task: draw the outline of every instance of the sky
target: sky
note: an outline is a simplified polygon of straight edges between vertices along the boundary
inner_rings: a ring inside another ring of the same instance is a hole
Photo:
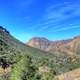
[[[75,36],[80,35],[80,0],[0,0],[0,25],[4,27],[9,31],[10,31],[11,34],[18,39],[23,42],[27,42],[29,40],[33,37],[45,37],[49,39],[50,40],[58,40],[67,39]]]

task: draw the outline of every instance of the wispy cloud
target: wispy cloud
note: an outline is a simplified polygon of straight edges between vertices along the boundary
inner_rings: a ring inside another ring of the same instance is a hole
[[[70,3],[66,2],[68,3],[61,4],[60,6],[58,5],[55,7],[56,6],[52,6],[47,9],[46,10],[44,16],[45,19],[54,19],[57,20],[55,19],[60,20],[67,19],[68,17],[72,17],[77,15],[80,14],[80,8],[79,4]]]
[[[80,28],[80,26],[75,26],[77,25],[73,26],[73,25],[69,27],[66,27],[60,28],[53,30],[55,31],[50,32],[52,31],[48,31],[48,32],[53,33],[57,32],[66,31],[68,30]]]
[[[47,29],[52,28],[52,29],[56,27],[58,28],[59,26],[63,26],[64,22],[64,21],[68,22],[68,20],[77,16],[80,16],[80,8],[79,4],[68,2],[63,2],[65,3],[61,3],[49,6],[45,9],[45,14],[44,12],[43,19],[42,18],[43,22],[39,22],[41,23],[35,25],[35,29],[39,29],[39,31],[43,31]],[[74,28],[78,28],[80,26],[73,26],[69,25],[72,26],[67,28],[62,28],[55,31],[60,31]],[[74,22],[73,23],[74,25]]]

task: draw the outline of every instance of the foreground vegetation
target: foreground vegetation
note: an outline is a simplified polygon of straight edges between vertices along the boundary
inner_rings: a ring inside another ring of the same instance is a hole
[[[36,57],[38,56],[33,56],[33,54],[34,54],[36,53],[32,53],[32,55],[32,56],[27,53],[20,52],[16,50],[15,50],[12,48],[5,45],[4,47],[3,45],[3,51],[2,51],[0,59],[5,59],[3,60],[11,66],[8,67],[11,67],[11,72],[8,74],[1,76],[1,78],[4,78],[0,80],[50,80],[54,79],[54,76],[58,75],[65,72],[75,69],[79,67],[80,67],[80,60],[79,56],[76,56],[72,57],[63,55],[61,56],[57,55],[56,57],[54,54],[53,58],[50,56],[44,57],[46,56],[40,57],[42,56]],[[4,56],[3,54],[4,52]]]

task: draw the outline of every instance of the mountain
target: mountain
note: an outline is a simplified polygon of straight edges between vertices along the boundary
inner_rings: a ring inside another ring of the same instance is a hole
[[[28,74],[30,74],[29,76],[33,75],[35,76],[33,72],[35,72],[35,69],[32,68],[35,68],[38,64],[39,66],[38,62],[42,60],[42,57],[44,61],[45,58],[49,58],[47,59],[51,58],[52,54],[47,53],[38,49],[33,48],[25,45],[25,44],[21,42],[11,35],[9,31],[1,26],[0,27],[0,80],[17,80],[17,77],[20,78],[22,77],[19,75],[27,74],[25,71],[27,70],[27,66],[26,68],[27,62],[28,64],[29,62],[28,67],[30,63],[31,69],[30,67],[30,71],[32,69],[34,70]],[[19,73],[15,73],[15,69],[16,71]],[[24,79],[25,77],[27,75],[24,75]],[[28,59],[26,62],[27,57]],[[27,79],[30,80],[32,79]],[[21,66],[22,64],[22,68]],[[24,71],[25,73],[23,73]],[[29,78],[31,78],[30,76]]]
[[[47,39],[45,38],[36,37],[32,38],[27,44],[32,47],[33,47],[46,51],[46,50],[50,44],[50,41]]]
[[[77,36],[76,38],[72,40],[73,39],[63,42],[65,41],[60,41],[59,44],[58,44],[58,41],[56,41],[56,44],[53,41],[53,43],[58,45],[60,45],[62,48],[64,43],[68,45],[69,47],[70,45],[70,48],[68,47],[70,50],[71,51],[73,51],[75,49],[77,50],[78,54],[74,55],[75,56],[63,54],[63,52],[61,51],[59,52],[58,50],[58,55],[56,51],[51,53],[51,52],[46,51],[48,50],[48,46],[52,45],[52,44],[51,45],[52,41],[50,41],[44,38],[33,38],[40,42],[40,44],[37,41],[36,45],[38,46],[39,44],[40,46],[38,48],[33,46],[32,47],[21,42],[11,35],[9,31],[1,26],[0,27],[0,80],[54,80],[54,77],[59,75],[70,71],[75,69],[80,68],[80,55],[78,50],[80,50],[79,46],[77,45],[80,45],[76,42],[79,42],[79,38]],[[63,46],[66,48],[66,45]],[[35,41],[31,42],[34,43],[34,42]],[[76,44],[73,44],[74,43]]]
[[[80,54],[79,49],[80,51],[80,36],[77,36],[71,39],[64,40],[56,41],[51,41],[45,38],[43,38],[35,37],[30,40],[28,40],[30,41],[26,44],[32,47],[34,47],[44,51],[51,52],[51,53],[55,52],[59,52],[71,55]]]
[[[43,53],[43,56],[45,52],[43,52],[41,50],[30,47],[33,47],[27,46],[23,43],[15,38],[16,38],[11,35],[9,32],[10,32],[3,28],[2,26],[2,30],[0,25],[0,42],[2,45],[1,46],[3,46],[4,43],[5,45],[9,46],[10,48],[13,48],[14,50],[21,51],[21,52],[26,52],[27,53],[27,52],[31,52],[32,53],[31,51],[34,50],[35,54],[34,55],[36,55],[36,52],[37,52],[38,55],[38,52],[39,52],[39,55],[41,53],[42,56],[42,53]],[[37,51],[39,51],[37,52]],[[8,33],[7,32],[8,32]],[[36,51],[35,51],[36,50]],[[30,53],[29,54],[30,54]]]

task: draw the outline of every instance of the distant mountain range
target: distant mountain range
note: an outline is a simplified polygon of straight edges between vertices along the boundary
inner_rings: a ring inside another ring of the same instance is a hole
[[[51,41],[45,38],[37,37],[35,37],[30,40],[28,40],[30,41],[26,44],[32,47],[34,47],[44,51],[51,52],[52,53],[57,52],[61,53],[60,52],[62,53],[71,55],[80,54],[80,36],[77,36],[71,39],[64,40],[56,41]]]

